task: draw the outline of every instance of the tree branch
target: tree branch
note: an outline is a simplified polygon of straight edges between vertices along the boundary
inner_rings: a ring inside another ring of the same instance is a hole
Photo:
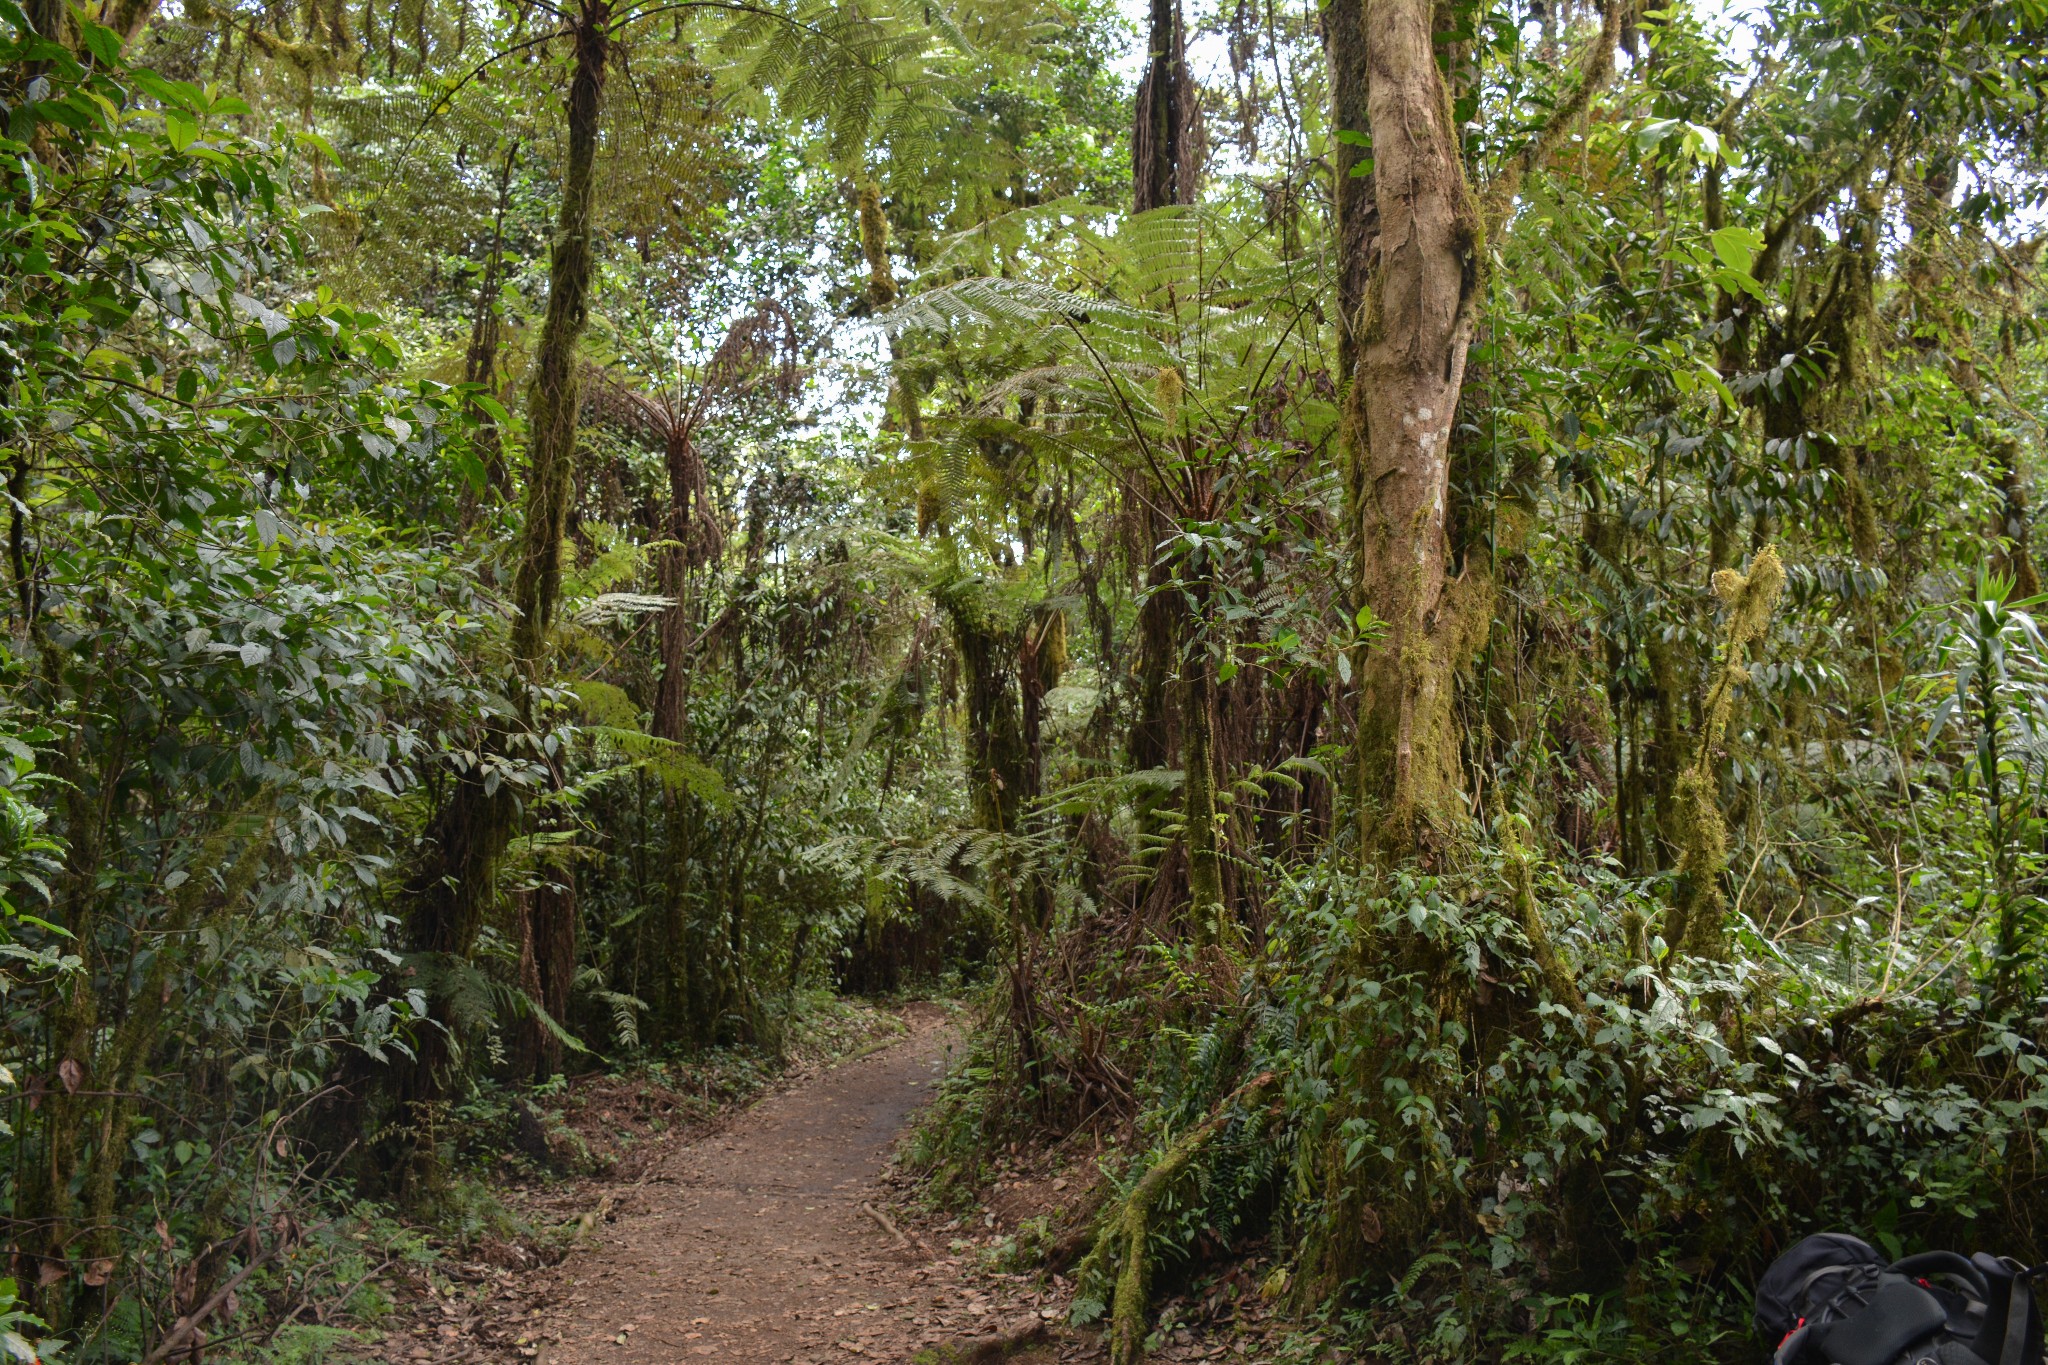
[[[1484,203],[1487,222],[1496,223],[1504,217],[1528,173],[1543,162],[1590,103],[1593,96],[1610,81],[1615,67],[1615,52],[1621,36],[1624,0],[1604,0],[1600,32],[1580,60],[1580,78],[1574,91],[1554,107],[1518,153],[1514,154],[1486,189]]]

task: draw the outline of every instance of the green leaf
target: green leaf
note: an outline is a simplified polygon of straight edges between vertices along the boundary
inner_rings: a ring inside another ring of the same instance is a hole
[[[81,36],[86,46],[102,65],[115,66],[120,62],[122,44],[119,37],[109,28],[86,20],[82,26]]]
[[[295,135],[295,140],[302,146],[320,154],[330,161],[338,163],[341,159],[329,141],[315,131],[301,131]]]
[[[168,109],[174,108],[196,113],[203,107],[203,95],[199,88],[189,83],[169,80],[150,70],[139,68],[128,73],[128,77],[142,90]]]
[[[1763,248],[1762,235],[1752,229],[1738,226],[1730,226],[1715,230],[1711,235],[1711,243],[1716,256],[1732,270],[1747,276],[1751,270],[1757,253]]]
[[[1680,126],[1680,120],[1666,118],[1648,120],[1636,130],[1635,139],[1637,146],[1640,150],[1648,150],[1655,147]]]
[[[487,470],[482,462],[468,446],[457,446],[450,451],[450,459],[472,493],[482,495],[487,483]]]

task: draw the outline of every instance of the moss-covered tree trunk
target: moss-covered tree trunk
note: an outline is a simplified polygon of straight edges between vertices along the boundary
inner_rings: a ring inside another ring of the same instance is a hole
[[[1147,36],[1148,61],[1133,108],[1133,209],[1137,212],[1193,202],[1198,174],[1196,159],[1197,91],[1185,59],[1185,23],[1178,0],[1150,0]],[[1127,756],[1134,771],[1156,771],[1173,766],[1180,726],[1173,677],[1183,624],[1178,595],[1170,590],[1171,568],[1159,560],[1157,547],[1171,532],[1160,509],[1166,491],[1133,487],[1128,496],[1138,527],[1144,597],[1138,608],[1135,709],[1127,740]],[[1158,800],[1143,797],[1139,816],[1146,835],[1158,832]],[[1154,900],[1163,890],[1173,902],[1180,899],[1178,886],[1151,887]],[[1147,886],[1133,885],[1133,905],[1147,901]],[[1162,862],[1158,875],[1173,876],[1178,865],[1171,858]]]
[[[550,255],[549,296],[538,345],[528,407],[531,458],[526,489],[520,562],[515,583],[514,656],[530,673],[539,659],[560,595],[561,551],[573,486],[574,456],[580,401],[578,350],[587,322],[593,255],[592,230],[597,145],[610,42],[611,5],[600,1],[583,5],[573,26],[574,62],[567,105],[568,140],[562,199]]]
[[[607,3],[586,3],[572,21],[573,65],[567,107],[568,137],[563,192],[550,259],[549,298],[535,358],[528,408],[530,456],[513,605],[512,652],[522,695],[538,670],[560,595],[561,551],[571,494],[579,396],[577,354],[587,318],[592,266],[591,228],[602,93],[609,55],[611,11]],[[410,884],[409,946],[418,959],[448,967],[467,961],[495,895],[497,873],[512,836],[518,805],[512,789],[480,764],[461,774],[428,832],[427,855]],[[450,1045],[444,999],[435,1001],[438,1028],[423,1031],[416,1056],[396,1079],[410,1149],[399,1183],[410,1194],[435,1179],[434,1132]],[[503,755],[512,736],[496,730],[485,739],[488,754]],[[534,942],[535,952],[561,952],[564,937],[556,932]],[[542,979],[560,973],[562,963],[536,963]],[[573,971],[573,917],[566,943]]]
[[[573,29],[574,58],[567,107],[568,142],[563,194],[550,261],[550,290],[528,406],[532,435],[519,570],[515,583],[514,657],[530,678],[537,676],[560,596],[561,556],[574,484],[575,451],[581,402],[578,351],[587,322],[592,274],[595,165],[610,44],[611,9],[609,3],[585,3]],[[560,1068],[559,1026],[566,1021],[578,942],[578,903],[573,868],[566,863],[553,869],[529,899],[525,925],[541,993],[533,1005],[551,1017],[557,1029],[536,1020],[533,1048],[536,1076],[545,1077]]]
[[[1462,385],[1477,277],[1479,218],[1466,178],[1447,92],[1433,51],[1431,0],[1367,0],[1363,8],[1365,105],[1372,144],[1378,235],[1363,303],[1357,366],[1347,393],[1344,433],[1356,501],[1353,530],[1358,598],[1382,622],[1383,635],[1362,658],[1356,751],[1361,810],[1367,847],[1396,855],[1413,849],[1429,829],[1448,825],[1458,805],[1459,741],[1452,708],[1454,676],[1478,643],[1486,620],[1451,579],[1447,522],[1451,430]]]
[[[679,743],[685,735],[689,652],[693,641],[689,581],[698,505],[709,495],[703,467],[694,447],[694,432],[685,424],[664,433],[664,453],[670,488],[663,536],[670,542],[660,551],[659,570],[660,590],[671,604],[663,610],[658,629],[661,671],[652,712],[652,733],[660,738]]]
[[[967,739],[964,761],[975,821],[981,829],[1000,835],[1016,835],[1020,818],[1037,792],[1031,786],[1032,765],[1024,729],[1019,680],[1022,629],[1001,617],[999,604],[985,579],[954,574],[944,576],[932,587],[935,599],[949,621],[965,680]],[[1036,968],[1043,891],[1032,872],[1015,866],[1007,852],[1001,852],[984,870],[987,894],[1007,922],[1007,977],[1010,1030],[1016,1046],[1021,1075],[1045,1104],[1046,1094],[1038,1082],[1043,1066],[1037,1011]]]

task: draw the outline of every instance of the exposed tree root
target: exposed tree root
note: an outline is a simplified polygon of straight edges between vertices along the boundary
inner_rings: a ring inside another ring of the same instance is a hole
[[[1048,1342],[1050,1334],[1044,1322],[1038,1322],[1017,1330],[975,1337],[945,1344],[919,1353],[912,1365],[993,1365]]]

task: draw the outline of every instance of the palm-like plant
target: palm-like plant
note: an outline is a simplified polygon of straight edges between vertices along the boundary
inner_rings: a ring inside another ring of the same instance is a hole
[[[2001,986],[2007,985],[2021,958],[2024,921],[2032,900],[2022,891],[2022,865],[2030,846],[2038,849],[2048,786],[2048,648],[2034,612],[2048,597],[2015,598],[2013,580],[1986,571],[1943,648],[1951,669],[1939,682],[1949,688],[1930,720],[1930,743],[1952,723],[1973,729],[1973,762],[1963,773],[1982,795],[1990,848],[1985,899],[1997,902],[1993,974]]]
[[[1182,827],[1194,927],[1203,938],[1220,939],[1231,922],[1225,900],[1212,720],[1222,639],[1217,612],[1223,580],[1247,545],[1233,525],[1246,512],[1244,466],[1256,446],[1285,438],[1313,449],[1333,428],[1326,332],[1317,304],[1323,273],[1312,258],[1277,255],[1263,233],[1215,207],[1164,208],[1121,219],[1101,233],[1077,205],[1061,205],[962,238],[940,262],[949,267],[993,237],[1035,231],[1068,256],[1074,273],[1102,282],[1087,294],[1041,282],[975,275],[919,291],[887,315],[884,324],[899,338],[943,332],[950,347],[992,363],[1001,376],[961,406],[921,457],[940,486],[958,491],[978,456],[992,448],[1042,448],[1098,466],[1142,501],[1151,525],[1176,528],[1157,544],[1153,592],[1165,596],[1163,658],[1177,657],[1184,721]]]

